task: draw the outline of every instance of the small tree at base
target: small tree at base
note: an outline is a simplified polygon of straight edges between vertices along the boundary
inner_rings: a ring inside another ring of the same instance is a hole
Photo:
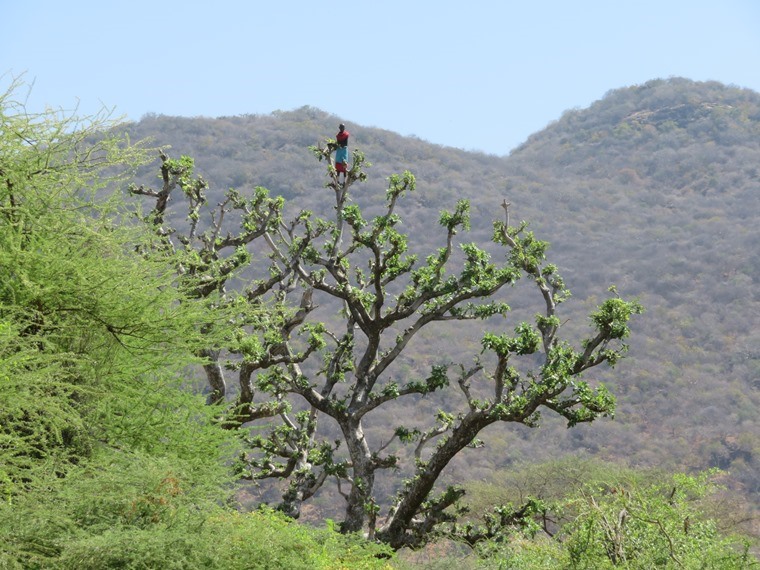
[[[628,320],[642,308],[613,294],[591,315],[592,333],[575,347],[559,337],[561,322],[556,309],[570,295],[555,265],[546,262],[547,243],[537,239],[524,223],[510,226],[508,204],[504,202],[506,219],[494,221],[492,246],[500,260],[476,243],[458,243],[457,235],[470,229],[469,202],[461,199],[452,211],[440,213],[442,245],[422,260],[408,252],[408,237],[399,231],[399,203],[417,184],[411,172],[390,176],[384,213],[366,221],[360,208],[350,201],[351,186],[366,179],[364,155],[357,149],[345,182],[341,184],[329,159],[334,140],[325,144],[310,148],[318,159],[328,161],[328,187],[335,191],[335,217],[331,221],[304,210],[285,223],[283,202],[257,187],[250,199],[232,189],[215,210],[207,209],[204,181],[192,174],[192,160],[162,158],[162,191],[133,187],[133,193],[156,197],[156,207],[149,219],[155,226],[162,247],[176,257],[179,273],[200,299],[217,294],[217,304],[236,310],[235,329],[227,344],[210,346],[204,353],[213,402],[223,402],[227,391],[224,370],[237,370],[239,389],[224,411],[229,427],[240,427],[246,422],[266,420],[267,430],[247,439],[252,451],[244,455],[243,476],[252,479],[280,478],[289,481],[278,508],[297,517],[303,504],[330,480],[346,501],[341,528],[347,532],[367,531],[369,535],[396,548],[424,545],[441,523],[455,521],[462,490],[452,486],[435,495],[436,484],[449,463],[466,448],[475,445],[479,432],[498,422],[538,426],[541,410],[556,412],[572,426],[614,414],[615,399],[602,384],[592,385],[582,374],[600,364],[614,366],[627,350]],[[435,365],[424,379],[393,379],[392,366],[419,333],[448,321],[485,320],[510,313],[503,292],[525,279],[535,286],[541,308],[533,323],[519,322],[511,332],[486,332],[480,342],[481,351],[470,364],[446,362]],[[444,391],[447,409],[432,414],[428,423],[390,428],[382,443],[371,442],[366,430],[368,420],[402,400],[426,395]],[[180,234],[164,224],[165,205],[173,188],[181,188],[188,202],[187,232]],[[414,466],[393,500],[376,493],[376,474],[393,470],[403,477],[405,462]],[[258,276],[240,290],[228,290],[228,281],[244,268]],[[336,308],[330,320],[316,320],[315,308],[321,305]],[[266,263],[251,262],[253,252],[268,251]],[[415,444],[413,457],[403,460],[404,444]],[[234,232],[223,227],[237,213]],[[208,215],[207,229],[199,234],[204,212]]]

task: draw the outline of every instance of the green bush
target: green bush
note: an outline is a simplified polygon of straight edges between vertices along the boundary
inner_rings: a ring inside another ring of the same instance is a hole
[[[717,521],[711,517],[706,499],[719,488],[714,481],[715,472],[708,472],[697,476],[679,474],[654,482],[643,483],[643,478],[623,477],[617,480],[591,481],[569,492],[564,499],[555,501],[547,514],[548,520],[566,520],[552,536],[524,537],[516,533],[500,541],[481,544],[477,550],[484,567],[498,569],[534,569],[567,568],[575,570],[601,570],[605,569],[648,570],[653,568],[733,570],[760,568],[760,562],[749,553],[750,543],[746,538],[722,535],[718,530]]]

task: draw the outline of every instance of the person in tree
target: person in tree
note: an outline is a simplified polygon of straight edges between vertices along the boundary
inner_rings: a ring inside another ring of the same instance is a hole
[[[335,169],[336,167],[338,181],[340,182],[340,175],[342,172],[344,179],[344,184],[347,177],[348,151],[347,147],[350,134],[345,128],[345,125],[341,123],[339,126],[339,131],[336,136],[336,140],[338,145],[335,158]]]

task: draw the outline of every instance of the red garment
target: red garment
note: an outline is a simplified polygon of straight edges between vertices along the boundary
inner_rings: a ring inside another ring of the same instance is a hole
[[[348,140],[350,133],[346,130],[337,133],[336,138],[336,139],[339,145],[343,147],[347,146]]]

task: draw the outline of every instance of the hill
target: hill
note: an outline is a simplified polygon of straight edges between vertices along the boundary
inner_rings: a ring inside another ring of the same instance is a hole
[[[634,326],[629,359],[604,379],[618,398],[617,419],[565,431],[563,423],[548,421],[541,430],[520,429],[486,440],[493,452],[468,455],[467,478],[485,478],[495,468],[522,461],[535,461],[581,451],[601,458],[685,470],[716,466],[729,471],[731,484],[756,501],[760,493],[760,296],[754,286],[760,277],[760,232],[753,218],[760,209],[760,94],[716,83],[669,79],[612,91],[586,109],[571,110],[507,156],[500,157],[439,146],[376,128],[367,128],[309,107],[290,112],[210,119],[148,116],[128,127],[132,139],[152,137],[156,145],[171,146],[170,154],[194,156],[200,172],[220,194],[230,186],[243,190],[262,185],[298,207],[323,211],[325,166],[315,161],[307,147],[335,134],[338,121],[346,122],[352,134],[351,146],[360,148],[371,162],[370,179],[354,197],[369,216],[378,212],[383,200],[387,175],[409,169],[417,176],[419,191],[404,201],[404,229],[427,249],[439,246],[428,229],[440,212],[462,197],[472,201],[473,239],[484,243],[490,235],[491,220],[504,198],[512,203],[512,215],[529,222],[538,236],[553,243],[550,256],[559,266],[575,298],[565,311],[566,327],[578,330],[608,284],[615,284],[624,296],[638,296],[648,311]],[[425,339],[408,358],[410,368],[421,367],[437,355],[449,353],[447,339]],[[141,175],[150,183],[155,173],[146,171]]]
[[[631,345],[632,357],[611,382],[622,403],[616,427],[588,434],[592,449],[600,451],[611,444],[639,463],[675,463],[689,467],[712,465],[729,470],[755,497],[758,491],[758,418],[760,398],[759,366],[758,295],[753,286],[760,275],[759,233],[753,218],[760,205],[760,183],[756,166],[760,151],[760,97],[755,93],[716,84],[673,79],[611,92],[588,109],[569,112],[544,131],[533,136],[507,160],[514,195],[530,197],[537,214],[527,213],[527,218],[536,219],[567,268],[565,274],[575,293],[584,300],[592,283],[612,281],[628,294],[638,295],[649,311]]]

